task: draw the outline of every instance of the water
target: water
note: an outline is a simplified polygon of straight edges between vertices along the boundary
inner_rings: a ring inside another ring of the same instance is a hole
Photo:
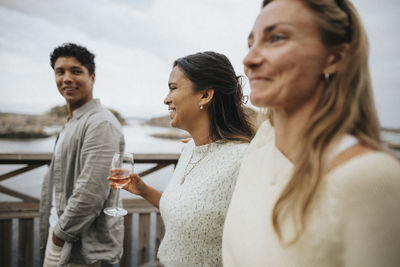
[[[125,136],[126,148],[126,152],[141,153],[180,153],[183,145],[179,140],[174,140],[155,138],[150,134],[167,132],[170,129],[159,127],[143,125],[139,121],[131,120],[128,125],[122,127]],[[38,198],[40,197],[40,187],[47,169],[47,165],[0,182],[1,185],[31,196]],[[56,136],[42,139],[19,140],[5,139],[0,139],[0,151],[9,153],[30,152],[52,152]],[[169,166],[149,175],[144,178],[147,183],[159,190],[163,190],[166,186],[173,172],[173,166]],[[25,165],[0,165],[0,173],[2,174],[24,166]],[[154,164],[135,164],[135,172],[140,172],[154,166]],[[0,193],[0,202],[9,201],[20,201],[19,199]],[[122,191],[121,198],[129,198],[134,197],[132,194]]]
[[[183,145],[179,140],[174,140],[155,138],[150,134],[167,132],[169,129],[154,126],[142,125],[140,121],[136,120],[131,120],[123,128],[126,144],[126,151],[136,153],[180,153]],[[40,196],[40,186],[48,166],[42,166],[42,167],[0,182],[0,184],[26,194],[39,198]],[[55,142],[55,136],[43,139],[20,140],[4,139],[0,139],[0,151],[13,153],[24,152],[51,152]],[[145,182],[159,190],[163,190],[166,186],[173,172],[173,167],[170,166],[145,177]],[[382,138],[386,141],[390,141],[396,143],[400,143],[400,134],[392,132],[382,132]],[[24,165],[0,165],[0,173],[5,173],[16,169]],[[135,171],[140,172],[153,166],[150,164],[135,164]],[[19,201],[21,200],[0,193],[0,202],[7,201]],[[121,195],[122,198],[131,198],[135,196],[122,190]],[[400,158],[400,151],[398,150],[393,152]]]

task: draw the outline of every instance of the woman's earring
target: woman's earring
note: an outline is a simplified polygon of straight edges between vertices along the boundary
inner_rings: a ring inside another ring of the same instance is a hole
[[[201,105],[200,108],[200,110],[203,110],[203,105]]]
[[[328,81],[329,81],[330,75],[329,73],[324,73],[325,80]]]
[[[245,104],[247,104],[248,100],[248,95],[243,95],[242,99],[242,103]]]

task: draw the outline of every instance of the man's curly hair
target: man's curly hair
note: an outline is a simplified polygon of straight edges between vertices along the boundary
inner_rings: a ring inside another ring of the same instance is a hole
[[[60,46],[55,48],[51,54],[50,55],[50,64],[53,69],[56,61],[59,57],[73,57],[77,59],[80,63],[88,69],[89,75],[93,74],[95,71],[95,64],[94,60],[95,56],[94,54],[87,50],[87,48],[73,43],[65,43]]]

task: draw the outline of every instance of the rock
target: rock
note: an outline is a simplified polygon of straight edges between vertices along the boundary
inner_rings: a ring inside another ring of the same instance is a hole
[[[189,138],[192,137],[186,132],[176,129],[172,129],[168,131],[161,133],[155,133],[150,135],[157,138],[171,139],[176,140],[182,139]]]
[[[61,106],[55,106],[50,111],[45,114],[41,115],[18,114],[6,113],[0,113],[0,138],[13,138],[17,139],[34,138],[45,138],[58,133],[62,128],[63,125],[67,122],[68,112],[66,105]],[[123,125],[127,124],[124,119],[117,111],[109,109]]]
[[[162,127],[171,128],[170,123],[171,120],[168,114],[164,116],[152,118],[149,120],[144,122],[143,124],[148,125]]]

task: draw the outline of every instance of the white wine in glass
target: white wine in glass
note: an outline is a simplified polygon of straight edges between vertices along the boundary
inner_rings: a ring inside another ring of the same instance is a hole
[[[125,185],[129,183],[129,176],[134,170],[134,157],[133,153],[125,152],[123,153],[115,153],[112,160],[111,170],[113,170],[111,174],[112,174],[114,180],[118,180],[117,190],[116,195],[116,201],[114,207],[108,207],[104,209],[104,213],[110,216],[125,216],[127,213],[127,211],[121,207],[119,207],[119,201],[120,189],[124,187]]]

